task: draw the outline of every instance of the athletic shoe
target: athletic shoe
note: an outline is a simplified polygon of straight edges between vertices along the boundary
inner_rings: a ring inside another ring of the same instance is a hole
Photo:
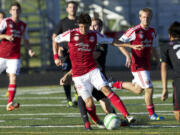
[[[84,126],[85,126],[85,129],[89,131],[90,130],[92,130],[91,126],[89,121],[87,122],[86,122]]]
[[[96,126],[101,129],[105,129],[104,123],[100,120],[99,120],[95,122]]]
[[[121,127],[128,126],[129,126],[129,124],[127,120],[121,119],[120,127],[121,125]]]
[[[67,103],[67,107],[73,107],[73,102],[72,101],[68,101]]]
[[[7,104],[6,109],[8,111],[14,111],[12,110],[17,109],[21,106],[20,105],[19,103],[15,103],[11,102]]]
[[[149,116],[150,120],[158,120],[156,121],[162,120],[165,118],[163,117],[159,117],[155,112],[153,115]]]
[[[134,123],[136,120],[137,119],[133,116],[128,115],[126,118],[126,120],[127,120],[129,124]]]

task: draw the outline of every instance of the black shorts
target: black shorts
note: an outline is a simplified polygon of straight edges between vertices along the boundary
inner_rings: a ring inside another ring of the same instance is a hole
[[[173,85],[174,90],[173,95],[173,102],[174,110],[176,111],[180,111],[180,78],[176,78],[175,80],[174,78]]]
[[[93,87],[92,96],[98,101],[102,99],[107,97],[100,91],[94,88]]]

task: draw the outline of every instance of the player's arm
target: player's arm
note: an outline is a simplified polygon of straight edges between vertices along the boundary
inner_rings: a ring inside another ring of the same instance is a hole
[[[53,34],[52,38],[53,42],[52,46],[53,44],[53,51],[55,64],[58,66],[61,66],[62,65],[62,61],[59,59],[58,52],[58,48],[59,50],[58,45],[58,43],[67,42],[71,41],[70,40],[70,31],[70,30],[63,33],[58,35],[54,34]]]
[[[161,78],[163,90],[162,91],[161,100],[163,101],[167,99],[168,97],[167,81],[167,66],[166,62],[161,62]]]
[[[152,47],[151,52],[152,54],[155,58],[156,62],[158,66],[159,68],[160,66],[160,59],[159,54],[157,48],[158,47]]]
[[[56,66],[60,66],[62,63],[62,62],[59,58],[58,52],[59,48],[57,43],[55,41],[55,37],[58,35],[55,33],[53,33],[52,38],[52,43],[53,55],[54,61],[56,65]]]
[[[26,26],[23,36],[25,47],[28,51],[29,56],[31,57],[35,55],[35,52],[31,49],[31,45],[29,41],[28,33],[28,29]]]
[[[0,24],[0,40],[5,39],[9,41],[13,41],[14,40],[13,35],[11,35],[3,34],[3,31],[5,31],[7,27],[7,24],[5,20],[6,19],[2,20],[2,22]]]
[[[72,75],[72,70],[71,70],[65,74],[60,80],[60,85],[62,85],[66,84],[67,80],[68,82],[69,77],[73,76]]]

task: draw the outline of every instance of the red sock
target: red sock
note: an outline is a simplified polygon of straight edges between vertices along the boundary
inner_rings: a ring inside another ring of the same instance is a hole
[[[93,108],[90,108],[86,106],[86,108],[92,120],[95,122],[99,120],[98,116],[96,114],[96,108],[94,104]]]
[[[12,102],[14,98],[16,91],[16,85],[14,84],[9,84],[8,89],[9,96],[8,99],[8,103]]]
[[[119,89],[122,89],[122,86],[123,82],[121,81],[116,81],[116,82],[112,84],[112,87]]]
[[[149,115],[150,117],[153,113],[154,115],[154,105],[153,104],[146,106],[146,107],[149,113]]]
[[[116,109],[122,113],[125,118],[128,114],[127,110],[126,109],[126,108],[123,103],[117,95],[113,92],[111,92],[107,97],[109,98],[111,102],[114,106],[115,108],[116,106]]]

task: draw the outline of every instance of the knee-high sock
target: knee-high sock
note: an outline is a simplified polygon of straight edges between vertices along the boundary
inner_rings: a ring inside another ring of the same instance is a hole
[[[86,108],[91,118],[94,122],[97,122],[99,119],[96,113],[96,106],[94,104],[93,108],[90,108],[86,106]]]
[[[111,102],[118,111],[122,113],[124,117],[127,117],[128,113],[126,109],[126,108],[123,103],[120,99],[119,96],[118,96],[113,92],[111,92],[107,97],[109,98]]]
[[[13,102],[14,96],[15,98],[16,89],[16,85],[14,84],[9,84],[8,89],[9,96],[8,97],[8,103]]]
[[[154,115],[155,110],[154,112],[154,105],[152,104],[148,106],[146,106],[146,107],[149,113],[149,115],[150,117],[153,113]]]
[[[65,96],[66,94],[67,101],[72,101],[71,96],[71,85],[64,85],[63,88],[64,86]]]
[[[84,124],[88,122],[89,122],[89,121],[88,117],[85,103],[80,95],[79,97],[78,95],[78,105],[81,115],[81,116],[83,120]]]

